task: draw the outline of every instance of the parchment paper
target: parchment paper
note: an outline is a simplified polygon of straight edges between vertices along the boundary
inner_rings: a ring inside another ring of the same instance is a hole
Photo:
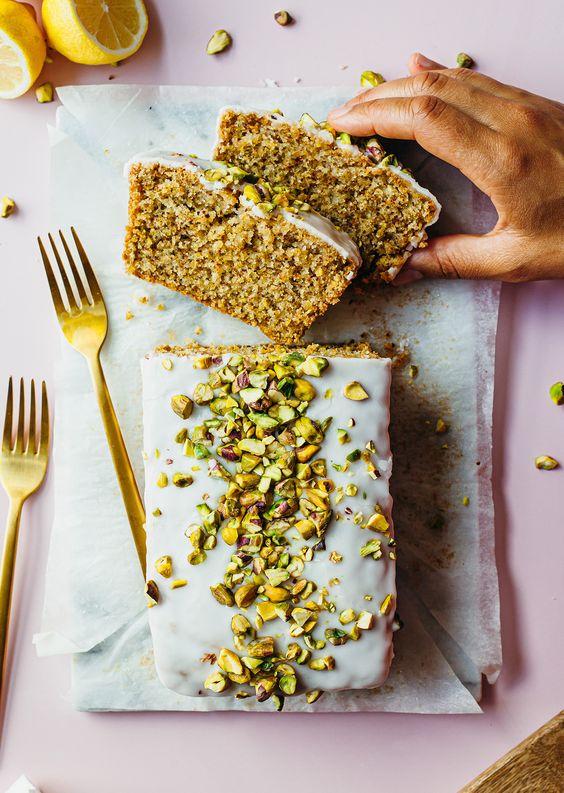
[[[401,288],[368,289],[356,286],[308,334],[312,340],[337,342],[367,337],[380,352],[396,357],[392,402],[392,426],[394,515],[399,541],[399,613],[405,626],[395,635],[395,657],[388,683],[378,690],[325,695],[312,707],[299,698],[286,700],[286,710],[378,710],[412,712],[478,712],[482,674],[495,681],[501,662],[498,594],[491,487],[491,422],[498,288],[492,284],[432,282]],[[217,110],[225,104],[281,109],[292,118],[306,110],[319,119],[347,96],[341,89],[94,86],[60,89],[61,106],[52,135],[52,228],[75,226],[96,269],[110,315],[110,333],[103,352],[103,366],[138,479],[142,486],[140,358],[158,344],[196,338],[202,342],[254,343],[265,340],[261,333],[163,288],[152,286],[124,274],[121,255],[128,192],[122,166],[134,153],[155,147],[209,155],[213,144]],[[63,339],[57,375],[55,446],[55,515],[48,564],[42,632],[35,638],[39,655],[74,653],[72,699],[77,708],[87,710],[142,710],[266,709],[252,700],[182,697],[164,688],[155,676],[141,576],[84,360]],[[436,193],[444,208],[439,230],[486,230],[493,224],[492,210],[486,199],[457,172],[415,148],[403,146],[398,153],[422,183]],[[439,416],[450,425],[447,434],[434,433]],[[416,379],[409,377],[410,362],[420,369]]]

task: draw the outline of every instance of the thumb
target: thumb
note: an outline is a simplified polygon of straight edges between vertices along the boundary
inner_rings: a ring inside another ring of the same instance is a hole
[[[508,274],[497,235],[491,233],[483,235],[451,235],[434,238],[429,243],[428,247],[417,249],[408,260],[407,267],[418,272],[428,277],[457,278],[469,279],[502,278]]]

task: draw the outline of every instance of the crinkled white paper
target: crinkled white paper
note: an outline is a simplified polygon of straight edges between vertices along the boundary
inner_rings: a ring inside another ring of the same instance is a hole
[[[498,292],[496,285],[464,282],[422,282],[407,288],[366,289],[355,286],[307,335],[313,340],[337,342],[365,338],[385,354],[391,341],[409,353],[420,374],[411,381],[408,364],[395,369],[392,408],[394,517],[399,541],[398,608],[405,627],[395,635],[395,657],[387,684],[378,690],[327,694],[310,708],[299,698],[286,701],[286,710],[377,710],[411,712],[477,712],[483,674],[494,680],[501,665],[498,594],[491,485],[491,421]],[[170,291],[125,275],[121,258],[128,189],[122,173],[124,163],[136,152],[157,147],[209,156],[213,145],[217,110],[226,103],[261,108],[279,107],[294,119],[306,110],[319,119],[347,97],[341,89],[94,86],[62,89],[56,129],[51,130],[53,228],[76,227],[98,275],[110,316],[110,333],[103,352],[104,368],[140,486],[142,482],[140,358],[158,344],[195,338],[210,343],[253,343],[265,340],[261,333]],[[39,654],[74,653],[72,696],[76,707],[86,710],[145,710],[266,709],[251,700],[182,697],[164,688],[155,676],[141,576],[84,359],[63,341],[57,379],[55,443],[55,516],[49,556],[42,632],[35,638]],[[405,146],[400,155],[422,183],[434,191],[444,207],[439,229],[485,231],[492,223],[490,204],[459,173],[419,151]],[[434,433],[439,416],[450,425],[447,434]]]
[[[5,793],[40,793],[39,789],[34,786],[26,777],[22,775],[10,787]]]

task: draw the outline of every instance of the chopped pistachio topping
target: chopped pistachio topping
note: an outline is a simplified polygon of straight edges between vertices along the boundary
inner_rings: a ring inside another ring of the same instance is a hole
[[[466,495],[462,497],[462,503],[464,506],[468,506],[470,502],[470,500],[468,496]]]
[[[409,368],[409,377],[411,381],[415,380],[418,376],[419,373],[419,369],[417,365],[411,364]]]
[[[535,465],[537,469],[544,470],[552,470],[559,467],[559,462],[554,458],[548,455],[542,455],[535,458]]]
[[[564,405],[564,382],[560,381],[555,383],[550,387],[549,394],[552,401],[557,405]]]
[[[169,482],[167,474],[163,472],[161,472],[158,477],[156,483],[158,487],[162,488],[167,487]]]
[[[171,359],[163,359],[162,362],[162,366],[165,370],[170,371],[173,367],[173,363]]]
[[[352,381],[344,386],[343,392],[345,397],[351,400],[356,401],[361,401],[367,399],[369,395],[358,381]]]
[[[385,80],[381,74],[369,70],[362,72],[360,78],[360,86],[366,88],[375,87],[385,82]]]
[[[210,586],[210,590],[219,604],[227,606],[231,606],[234,604],[235,600],[232,590],[223,584],[219,582],[218,584]]]
[[[214,55],[220,53],[229,47],[232,43],[232,39],[230,35],[227,31],[220,29],[213,34],[208,43],[206,49],[206,53],[209,55]]]
[[[371,556],[375,560],[381,559],[383,554],[381,548],[381,540],[377,539],[372,539],[360,548],[360,556],[365,557]]]
[[[305,697],[308,704],[312,704],[318,700],[322,696],[324,692],[321,690],[311,690],[306,693]]]
[[[356,626],[361,630],[369,630],[373,628],[375,623],[374,615],[370,612],[366,611],[361,611],[356,621]]]
[[[393,595],[388,593],[380,605],[380,614],[385,615],[389,614],[392,608],[393,604]]]
[[[152,511],[152,515],[155,517],[159,517],[162,515],[162,511],[158,508],[156,508]]]
[[[193,408],[193,401],[187,396],[182,394],[178,394],[171,397],[171,405],[173,412],[182,419],[187,419],[191,416]]]
[[[339,622],[344,625],[348,624],[356,619],[356,614],[353,609],[349,608],[342,611],[339,615]]]
[[[172,480],[174,486],[181,488],[187,487],[193,484],[193,478],[190,474],[186,473],[177,473],[179,472],[173,474]]]

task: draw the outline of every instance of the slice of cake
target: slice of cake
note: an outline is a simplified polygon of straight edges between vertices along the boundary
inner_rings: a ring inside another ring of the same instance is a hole
[[[256,696],[260,702],[273,696],[278,708],[284,696],[305,693],[311,703],[324,691],[372,688],[385,682],[392,656],[392,624],[395,608],[395,555],[389,486],[392,463],[388,434],[391,361],[377,357],[366,344],[337,347],[204,347],[162,347],[142,361],[147,525],[147,594],[157,671],[164,685],[186,696]]]
[[[127,270],[140,278],[159,283],[260,328],[269,338],[287,343],[299,341],[309,326],[340,298],[359,268],[361,261],[358,249],[348,235],[340,231],[281,186],[273,187],[256,179],[240,168],[188,156],[153,152],[136,158],[128,165],[130,198],[124,254]]]
[[[225,107],[219,115],[218,138],[214,156],[260,175],[274,185],[284,183],[294,190],[317,211],[328,218],[339,228],[350,234],[359,247],[367,272],[388,281],[393,279],[414,248],[424,245],[427,238],[425,228],[437,220],[440,206],[432,194],[417,184],[411,175],[401,167],[393,155],[386,155],[377,139],[352,142],[346,133],[337,134],[328,124],[317,124],[309,114],[304,114],[298,124],[286,120],[279,112],[267,113]]]

